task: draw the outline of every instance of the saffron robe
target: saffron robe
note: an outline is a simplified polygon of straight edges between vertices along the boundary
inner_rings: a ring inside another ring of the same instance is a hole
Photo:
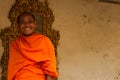
[[[58,77],[58,73],[56,69],[56,60],[55,56],[54,47],[49,38],[40,34],[36,33],[31,36],[27,36],[27,37],[23,35],[22,35],[18,38],[11,42],[10,47],[8,67],[8,80],[46,80],[46,75],[48,75],[56,78]]]

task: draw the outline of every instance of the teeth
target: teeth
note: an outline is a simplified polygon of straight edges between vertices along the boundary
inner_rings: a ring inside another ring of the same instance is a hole
[[[25,30],[30,30],[30,28],[25,28]]]

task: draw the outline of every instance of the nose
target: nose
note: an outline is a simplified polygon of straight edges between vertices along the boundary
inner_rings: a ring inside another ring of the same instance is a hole
[[[24,26],[29,26],[29,24],[30,23],[26,22],[25,21]]]

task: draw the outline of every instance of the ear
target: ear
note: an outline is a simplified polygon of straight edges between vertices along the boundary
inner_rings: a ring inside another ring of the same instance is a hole
[[[17,25],[18,29],[20,26],[18,22]]]
[[[17,22],[17,26],[20,31],[20,24],[18,23]]]
[[[37,25],[37,21],[35,21],[35,25]]]
[[[35,27],[37,27],[37,21],[35,21]]]

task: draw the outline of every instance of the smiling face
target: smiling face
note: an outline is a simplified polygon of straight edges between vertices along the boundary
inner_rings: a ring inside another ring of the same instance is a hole
[[[35,20],[32,15],[24,14],[26,15],[22,15],[19,17],[18,24],[18,25],[20,29],[23,34],[23,35],[28,36],[32,35],[35,31],[35,27],[36,23],[35,25]]]

